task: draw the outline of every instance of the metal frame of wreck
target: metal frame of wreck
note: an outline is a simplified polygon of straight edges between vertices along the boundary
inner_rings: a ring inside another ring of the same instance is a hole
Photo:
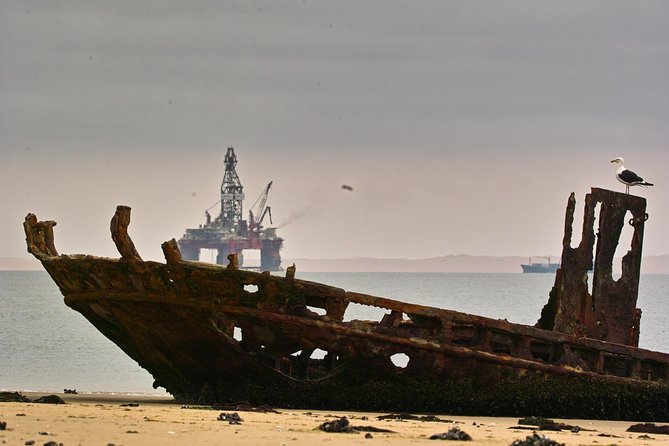
[[[494,319],[397,301],[344,290],[294,278],[295,268],[289,268],[285,278],[236,269],[234,255],[227,268],[183,260],[174,239],[162,245],[167,263],[143,262],[127,232],[131,209],[119,205],[111,224],[112,236],[122,259],[106,259],[84,255],[59,256],[53,242],[53,221],[38,222],[34,215],[29,214],[24,224],[29,251],[41,260],[66,297],[66,303],[79,311],[79,304],[105,301],[113,288],[110,265],[126,276],[124,292],[113,292],[115,302],[149,302],[212,310],[225,317],[217,322],[220,339],[249,351],[262,346],[232,339],[234,327],[257,321],[326,333],[341,340],[341,347],[355,346],[355,339],[364,339],[383,347],[380,355],[390,364],[390,355],[406,353],[411,358],[408,369],[393,368],[397,374],[412,373],[417,369],[429,374],[430,364],[420,364],[420,353],[464,359],[515,369],[523,369],[555,375],[589,376],[614,380],[645,380],[666,382],[669,378],[669,355],[567,333],[541,329]],[[306,367],[326,368],[330,372],[337,367],[331,360],[308,358],[312,350],[304,349],[300,358],[276,357],[273,364],[266,364],[285,377],[293,371],[286,361],[308,361]],[[378,307],[389,311],[381,321],[342,321],[349,302]],[[274,299],[276,293],[288,293],[297,289],[304,299],[298,303],[267,308],[267,302]],[[196,276],[207,277],[207,291],[219,281],[232,286],[213,294],[206,292],[193,279],[188,283],[182,279]],[[67,267],[83,261],[90,267],[86,270],[63,273]],[[131,353],[133,349],[119,345],[150,372],[155,372]],[[319,316],[308,307],[323,308],[327,314]],[[258,291],[253,293],[245,290],[244,285],[258,285]],[[570,208],[573,220],[573,205],[569,204],[566,221],[570,224]],[[324,346],[328,351],[338,353],[335,349]]]

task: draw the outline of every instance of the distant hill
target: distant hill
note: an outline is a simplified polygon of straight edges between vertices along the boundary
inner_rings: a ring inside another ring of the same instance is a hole
[[[522,272],[520,264],[528,262],[528,257],[514,256],[477,256],[460,254],[421,259],[390,259],[361,257],[340,259],[309,259],[305,258],[283,259],[282,264],[284,268],[295,263],[298,271],[313,272],[487,272],[518,273]],[[42,266],[36,259],[28,258],[22,258],[0,257],[0,271],[20,271],[43,270]],[[642,262],[642,274],[669,274],[669,255],[645,256]],[[559,259],[558,255],[552,258]]]
[[[364,258],[365,257],[342,259],[284,259],[282,263],[284,267],[295,263],[298,271],[327,272],[522,272],[520,264],[527,262],[528,257],[510,256],[483,256],[461,255],[451,255],[424,259],[398,259]]]

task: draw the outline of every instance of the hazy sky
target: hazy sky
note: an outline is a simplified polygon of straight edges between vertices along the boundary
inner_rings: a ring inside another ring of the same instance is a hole
[[[362,256],[419,258],[451,254],[536,255],[560,253],[565,204],[570,191],[576,191],[579,210],[590,186],[625,190],[614,178],[611,158],[625,156],[627,166],[657,186],[634,191],[648,198],[650,219],[646,227],[645,254],[669,254],[669,181],[665,181],[669,154],[669,2],[663,1],[267,1],[4,1],[0,10],[0,257],[26,257],[22,221],[28,211],[57,222],[55,243],[60,252],[117,255],[109,236],[109,221],[118,203],[134,207],[130,233],[144,258],[161,259],[160,243],[204,222],[204,210],[217,201],[226,147],[234,144],[239,161],[238,171],[247,196],[246,210],[270,180],[275,180],[268,204],[285,240],[283,256],[322,258]],[[353,193],[341,189],[342,183],[355,187]]]

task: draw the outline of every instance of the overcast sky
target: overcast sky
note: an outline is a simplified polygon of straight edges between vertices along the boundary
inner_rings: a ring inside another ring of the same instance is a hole
[[[280,1],[4,1],[0,10],[0,257],[26,257],[22,221],[28,211],[57,222],[55,243],[60,252],[117,255],[109,236],[109,221],[118,203],[134,207],[130,233],[144,258],[161,259],[160,243],[204,222],[204,210],[216,202],[223,173],[223,158],[228,145],[234,145],[239,160],[238,171],[247,196],[245,212],[269,181],[275,180],[268,204],[285,242],[283,257],[323,258],[363,256],[419,258],[452,254],[535,255],[560,254],[565,203],[571,191],[576,191],[579,210],[590,186],[625,190],[615,179],[610,159],[623,155],[627,166],[657,186],[633,191],[649,200],[644,254],[669,254],[669,189],[664,178],[669,155],[669,2],[663,1]],[[352,185],[354,192],[341,190],[342,184]]]

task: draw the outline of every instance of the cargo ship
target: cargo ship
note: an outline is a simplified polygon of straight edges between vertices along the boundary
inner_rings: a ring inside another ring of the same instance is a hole
[[[533,257],[529,257],[528,264],[521,264],[522,269],[524,273],[555,273],[561,264],[558,263],[551,263],[551,257],[539,257],[548,261],[544,262],[533,262]]]

